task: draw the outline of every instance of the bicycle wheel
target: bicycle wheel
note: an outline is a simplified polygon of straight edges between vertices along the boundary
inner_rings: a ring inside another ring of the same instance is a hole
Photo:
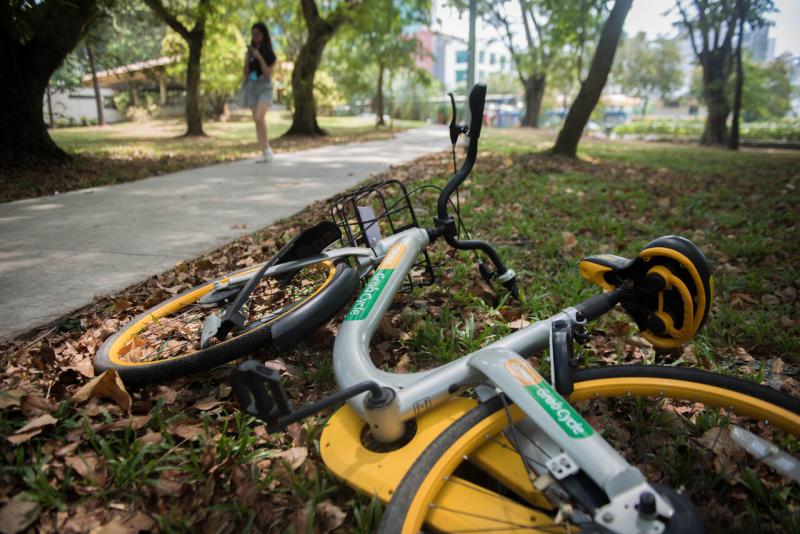
[[[800,399],[738,379],[693,369],[651,366],[620,366],[577,371],[572,403],[632,465],[639,466],[652,482],[688,490],[688,497],[698,509],[706,526],[714,529],[750,526],[756,531],[781,529],[797,531],[799,494],[796,486],[753,458],[733,451],[728,431],[735,423],[795,453],[800,449]],[[415,463],[396,490],[382,518],[381,532],[418,532],[425,523],[431,530],[453,532],[475,531],[490,532],[519,530],[560,531],[565,525],[557,525],[531,481],[530,470],[512,443],[517,437],[510,430],[505,404],[497,397],[474,408],[437,437]],[[668,525],[667,532],[679,532],[689,527],[680,522],[692,518],[682,513]],[[676,492],[660,491],[679,510],[687,508],[685,498],[676,498]],[[521,412],[511,405],[512,418],[522,418]],[[766,517],[775,509],[777,517]],[[768,489],[759,480],[767,480]]]
[[[95,356],[95,370],[99,373],[107,369],[116,369],[127,385],[141,385],[170,379],[209,369],[270,345],[281,347],[291,346],[326,322],[346,304],[358,288],[358,274],[344,262],[327,261],[302,268],[288,284],[282,284],[273,277],[265,277],[258,283],[242,311],[246,318],[246,327],[223,340],[213,340],[209,346],[201,349],[199,343],[204,319],[232,299],[238,285],[229,284],[231,278],[256,272],[260,266],[238,271],[189,290],[147,310],[130,321],[120,330],[105,341]]]

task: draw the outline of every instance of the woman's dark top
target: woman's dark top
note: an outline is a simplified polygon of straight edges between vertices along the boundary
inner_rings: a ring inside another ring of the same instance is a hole
[[[268,66],[272,66],[276,61],[276,57],[271,47],[264,42],[259,46],[259,51]],[[255,72],[257,76],[261,76],[262,72],[261,65],[257,58],[251,56],[249,60],[249,72],[251,73]]]

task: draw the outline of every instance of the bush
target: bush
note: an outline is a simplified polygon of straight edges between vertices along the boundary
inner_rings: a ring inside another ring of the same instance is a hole
[[[153,114],[158,111],[158,107],[154,105],[150,105],[145,107],[141,106],[129,106],[125,112],[126,117],[133,122],[144,122],[152,118]]]
[[[652,135],[670,137],[700,137],[703,133],[704,121],[700,120],[636,120],[614,127],[613,132],[619,135],[633,135],[637,136]],[[740,134],[743,139],[750,140],[791,141],[800,141],[800,119],[783,119],[778,121],[743,123],[740,128]]]

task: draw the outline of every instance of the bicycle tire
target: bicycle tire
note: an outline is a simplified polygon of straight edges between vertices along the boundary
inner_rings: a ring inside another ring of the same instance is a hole
[[[479,517],[480,505],[465,498],[463,489],[458,498],[451,495],[456,479],[451,477],[462,459],[469,456],[488,439],[487,433],[507,420],[502,399],[495,397],[469,411],[435,439],[417,459],[393,494],[380,523],[379,532],[419,532],[423,524],[431,520],[455,529],[456,525],[464,530],[489,531],[493,520],[497,529],[506,521],[513,524],[502,528],[516,530],[521,528],[546,529],[557,525],[544,523],[537,507],[523,507],[527,513],[524,525],[515,523],[521,516],[514,507],[519,505],[519,499],[511,501],[504,519]],[[617,366],[580,370],[575,374],[575,390],[570,401],[590,399],[596,396],[614,398],[659,396],[663,398],[694,400],[696,396],[705,396],[704,404],[726,407],[732,404],[749,406],[752,415],[762,420],[770,417],[782,419],[779,424],[795,437],[800,436],[800,400],[770,388],[730,377],[695,369],[655,366]],[[471,497],[486,499],[487,507],[496,505],[484,487]],[[466,517],[456,517],[461,523],[453,520],[453,505],[468,506],[462,513]],[[442,518],[428,515],[442,512]],[[521,412],[512,407],[519,417]]]
[[[145,326],[161,319],[172,310],[177,310],[194,304],[213,289],[215,283],[258,268],[240,270],[188,290],[143,312],[132,319],[104,342],[96,354],[94,362],[95,372],[99,374],[108,369],[115,369],[127,386],[139,386],[168,380],[207,370],[271,345],[281,348],[291,347],[325,323],[347,304],[358,289],[359,279],[355,270],[342,261],[336,262],[327,261],[322,263],[328,270],[324,284],[307,298],[292,304],[290,309],[274,319],[211,346],[185,354],[155,361],[137,362],[127,361],[120,356],[121,349]]]

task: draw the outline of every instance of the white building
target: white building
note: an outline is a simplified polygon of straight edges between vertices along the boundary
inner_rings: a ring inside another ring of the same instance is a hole
[[[49,96],[45,94],[43,105],[43,114],[48,123],[51,110],[54,123],[61,125],[83,125],[96,124],[98,120],[97,105],[93,88],[80,87],[67,90],[51,89]],[[111,99],[116,93],[112,88],[103,87],[100,89],[103,100],[104,119],[106,123],[113,123],[125,120],[125,116],[116,110]]]
[[[426,33],[425,38],[419,38],[423,45],[429,47],[428,51],[432,59],[432,64],[429,70],[444,86],[445,91],[452,91],[457,87],[466,84],[468,75],[468,48],[466,40],[454,36],[438,33],[425,29],[418,33],[418,37]],[[476,82],[485,82],[494,74],[504,72],[509,73],[514,72],[513,62],[510,54],[505,46],[494,41],[479,41],[477,45],[476,64]]]

